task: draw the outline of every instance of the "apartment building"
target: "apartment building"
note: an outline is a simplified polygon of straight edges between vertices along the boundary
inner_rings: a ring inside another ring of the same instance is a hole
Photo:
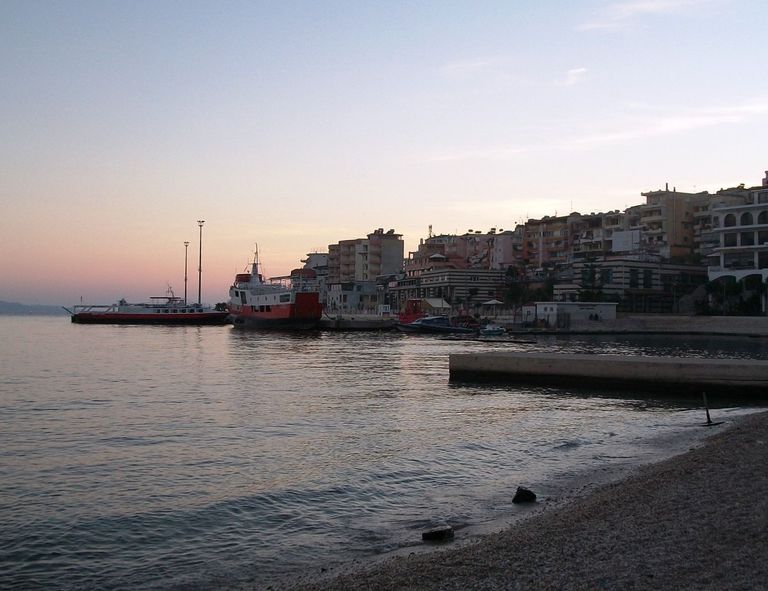
[[[724,199],[714,202],[711,211],[712,231],[716,236],[716,245],[708,256],[708,274],[710,280],[728,276],[740,280],[751,275],[759,275],[764,283],[768,278],[768,170],[761,186],[743,190],[740,194],[732,192]]]
[[[531,219],[526,222],[524,232],[521,253],[523,261],[528,265],[537,268],[552,267],[565,264],[569,261],[571,249],[569,221],[568,216],[553,217],[545,216],[539,220]]]
[[[708,192],[693,193],[677,192],[675,188],[670,192],[667,185],[664,190],[658,190],[641,193],[646,199],[646,203],[634,208],[640,217],[641,241],[641,249],[646,252],[656,254],[667,260],[673,259],[691,261],[696,250],[694,228],[695,224],[694,211],[701,208],[703,204],[707,203],[711,196]]]
[[[404,252],[404,245],[401,234],[397,234],[391,229],[386,232],[380,228],[363,238],[342,240],[335,244],[329,245],[328,256],[328,284],[353,282],[374,281],[380,276],[395,274],[401,270]]]

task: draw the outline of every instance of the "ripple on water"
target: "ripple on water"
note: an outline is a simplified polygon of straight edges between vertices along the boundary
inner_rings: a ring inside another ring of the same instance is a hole
[[[544,489],[560,475],[655,454],[647,435],[675,432],[700,421],[697,401],[665,401],[593,391],[448,383],[448,354],[453,351],[502,350],[572,351],[639,355],[750,356],[768,358],[765,344],[724,339],[537,338],[535,343],[486,343],[417,338],[396,334],[335,333],[281,334],[251,333],[224,327],[122,327],[73,325],[60,319],[0,319],[0,327],[17,339],[0,341],[0,438],[0,509],[0,588],[162,589],[248,580],[263,584],[288,573],[420,543],[420,530],[443,522],[469,528],[516,512],[510,500],[518,483]]]

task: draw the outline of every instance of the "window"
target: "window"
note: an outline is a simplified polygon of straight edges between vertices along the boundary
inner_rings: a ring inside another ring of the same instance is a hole
[[[737,233],[733,232],[729,233],[725,233],[723,236],[723,247],[733,247],[737,246]]]
[[[740,220],[740,224],[743,225],[752,225],[753,223],[753,217],[751,213],[749,212],[744,212],[741,216]]]
[[[758,224],[768,224],[768,211],[763,211],[759,213],[758,218]]]
[[[740,235],[741,242],[741,246],[754,246],[754,232],[742,232]]]
[[[727,227],[731,227],[736,225],[736,218],[734,214],[727,214],[724,219],[724,226]]]
[[[635,268],[630,269],[629,288],[637,288],[639,285],[639,270]]]
[[[643,287],[646,288],[652,288],[653,284],[652,283],[653,274],[651,269],[645,269],[643,275]]]

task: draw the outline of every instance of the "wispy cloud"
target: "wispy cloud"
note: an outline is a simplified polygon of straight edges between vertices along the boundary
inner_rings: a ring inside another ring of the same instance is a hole
[[[609,5],[593,20],[578,27],[579,30],[614,29],[625,27],[633,19],[645,16],[663,15],[684,12],[719,0],[633,0],[622,2],[615,2]]]
[[[573,86],[579,83],[584,80],[587,72],[587,69],[583,67],[569,69],[566,74],[564,79],[556,83],[561,86]]]
[[[768,114],[768,99],[720,107],[711,107],[697,108],[675,113],[655,113],[650,116],[632,119],[624,125],[618,125],[611,129],[593,133],[566,135],[559,137],[543,134],[549,141],[515,145],[511,144],[461,150],[432,155],[428,160],[435,162],[471,160],[509,160],[521,154],[553,150],[566,151],[581,150],[628,143],[632,141],[677,134],[704,128],[744,123],[760,116]]]

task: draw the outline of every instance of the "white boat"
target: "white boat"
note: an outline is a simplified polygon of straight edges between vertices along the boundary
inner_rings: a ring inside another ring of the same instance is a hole
[[[153,296],[149,303],[128,303],[124,298],[113,304],[79,304],[70,309],[65,308],[71,315],[72,323],[93,324],[152,324],[175,325],[224,325],[228,319],[227,309],[214,307],[206,304],[187,303],[183,298],[175,297],[170,287],[167,296]]]

